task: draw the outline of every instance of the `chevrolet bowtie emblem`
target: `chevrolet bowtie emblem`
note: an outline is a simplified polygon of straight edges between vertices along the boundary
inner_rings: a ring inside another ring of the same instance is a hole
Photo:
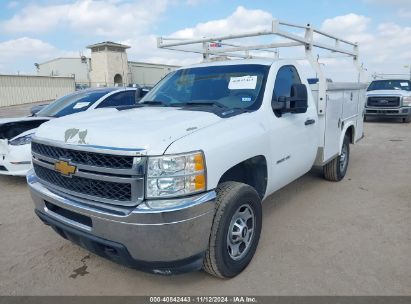
[[[72,165],[69,164],[69,162],[61,160],[59,160],[54,164],[55,170],[59,172],[62,175],[66,176],[70,176],[76,172],[76,166]]]

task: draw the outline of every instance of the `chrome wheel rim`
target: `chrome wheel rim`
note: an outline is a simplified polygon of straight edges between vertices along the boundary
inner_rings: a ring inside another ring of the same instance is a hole
[[[255,222],[255,217],[254,213],[252,209],[249,204],[245,204],[240,206],[234,214],[231,220],[229,228],[227,235],[227,250],[230,257],[234,260],[239,260],[243,258],[248,252],[252,242],[254,236]]]
[[[343,145],[340,157],[340,163],[339,161],[340,168],[340,172],[344,172],[344,171],[346,168],[348,160],[348,149],[347,145]]]

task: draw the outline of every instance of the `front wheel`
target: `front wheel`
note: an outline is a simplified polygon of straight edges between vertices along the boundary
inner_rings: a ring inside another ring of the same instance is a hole
[[[411,114],[410,116],[403,118],[403,123],[410,123],[411,121]]]
[[[261,200],[255,189],[248,185],[237,182],[226,182],[219,185],[216,190],[217,194],[215,215],[213,221],[208,247],[204,261],[203,269],[210,274],[222,278],[230,278],[236,276],[244,270],[251,260],[256,250],[260,236],[262,224],[262,213]]]
[[[350,150],[349,145],[350,141],[348,137],[345,135],[343,142],[341,150],[341,154],[325,165],[324,164],[323,170],[324,178],[330,181],[339,181],[343,179],[346,173],[348,167]]]

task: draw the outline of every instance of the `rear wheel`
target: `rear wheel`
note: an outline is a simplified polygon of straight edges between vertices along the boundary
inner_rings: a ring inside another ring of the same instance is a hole
[[[261,200],[254,188],[248,185],[237,182],[226,182],[221,184],[217,187],[216,212],[214,218],[207,251],[204,261],[203,269],[210,274],[222,278],[231,278],[242,272],[250,262],[256,250],[259,240],[262,224],[262,215]]]
[[[330,181],[339,181],[343,179],[346,173],[348,167],[349,159],[349,151],[350,153],[349,144],[349,138],[345,135],[342,146],[341,150],[341,154],[328,163],[323,167],[324,178]]]

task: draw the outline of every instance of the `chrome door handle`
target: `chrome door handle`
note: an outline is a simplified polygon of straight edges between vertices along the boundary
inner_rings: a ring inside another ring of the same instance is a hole
[[[315,120],[313,119],[307,119],[304,124],[306,125],[310,125],[315,123]]]

